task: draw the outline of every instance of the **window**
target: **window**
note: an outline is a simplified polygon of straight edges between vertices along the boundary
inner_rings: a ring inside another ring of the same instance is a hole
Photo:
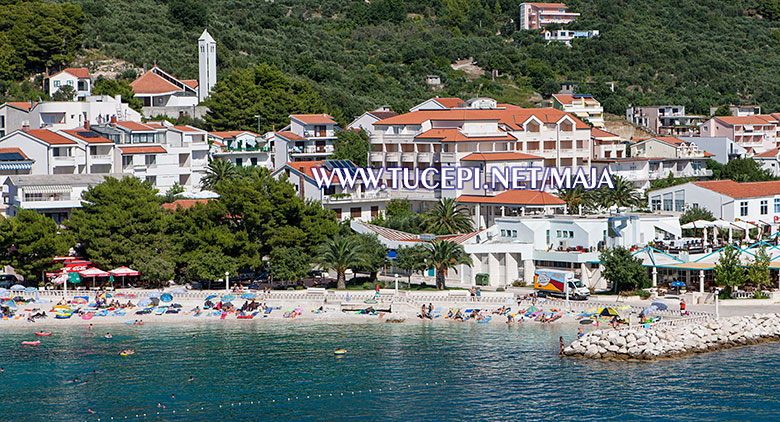
[[[156,176],[147,176],[145,180],[149,182],[152,186],[156,186]]]
[[[67,157],[71,155],[71,148],[54,148],[53,151],[53,156],[56,157]]]
[[[765,215],[768,214],[768,200],[761,200],[760,203],[760,211],[761,215]]]
[[[547,230],[546,231],[546,244],[548,244],[548,246],[551,242],[551,234],[549,229]]]
[[[378,216],[379,212],[379,206],[372,206],[371,209],[371,216],[374,217]]]
[[[744,201],[740,202],[740,216],[744,216],[743,217],[748,215],[748,203],[747,201]]]
[[[55,80],[54,82],[53,80],[53,86],[55,87],[59,87],[61,86],[61,82],[59,80]]]
[[[774,201],[774,212],[776,213],[780,213],[780,198],[775,198]]]
[[[501,234],[501,237],[506,237],[507,235],[506,230],[502,229],[500,230]]]
[[[251,165],[255,167],[256,167],[258,162],[256,157],[253,157],[249,160],[251,160]]]
[[[517,230],[512,230],[512,237],[516,238],[517,236]]]
[[[362,214],[362,208],[360,207],[354,207],[350,208],[350,214],[352,218],[360,218]]]
[[[4,128],[5,126],[5,116],[0,116],[0,128]]]
[[[131,155],[127,155],[129,156],[123,156],[122,159],[122,164],[123,168],[127,168],[132,166],[133,164],[133,156]]]
[[[154,143],[155,139],[155,137],[153,133],[136,133],[132,134],[131,139],[133,144],[144,143]]]
[[[659,197],[655,197],[651,199],[651,207],[652,211],[660,211],[661,209],[661,198]]]
[[[556,232],[556,236],[557,238],[561,238],[562,236],[562,234],[560,230],[557,230]]]
[[[72,80],[68,80],[67,82],[66,80],[66,84],[69,86],[74,86],[74,84]]]
[[[156,155],[145,155],[145,165],[150,167],[152,166],[156,166]]]
[[[573,231],[569,231],[569,238],[574,238],[574,233]]]
[[[342,215],[342,211],[341,208],[334,208],[333,210],[335,213],[338,219],[341,219]]]
[[[241,158],[236,158],[236,162],[235,163],[237,167],[242,167],[243,165],[243,159]]]

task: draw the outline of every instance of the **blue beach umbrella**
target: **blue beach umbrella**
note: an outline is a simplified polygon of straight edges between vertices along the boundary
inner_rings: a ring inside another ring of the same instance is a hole
[[[670,283],[671,288],[672,287],[685,287],[685,283],[680,281],[674,281]]]
[[[221,297],[221,301],[224,302],[230,302],[235,299],[235,296],[231,295],[225,295]]]
[[[147,294],[148,299],[149,298],[159,298],[161,297],[161,293],[159,292],[151,292]]]
[[[659,302],[654,302],[650,305],[661,311],[668,309],[668,307],[665,303]]]
[[[0,297],[8,297],[10,296],[10,292],[9,290],[4,288],[0,288]]]
[[[141,299],[137,304],[137,306],[142,307],[146,307],[150,305],[152,303],[150,299],[146,298],[145,299]]]
[[[2,303],[2,307],[3,306],[7,307],[12,310],[16,310],[17,308],[17,307],[16,303],[12,300],[7,300]]]
[[[249,300],[253,300],[256,299],[256,295],[252,293],[245,293],[241,295],[241,299]]]
[[[208,301],[214,299],[218,297],[217,295],[211,295],[207,296],[204,300],[204,301]]]
[[[160,301],[164,302],[168,302],[172,301],[172,295],[167,293],[165,293],[160,296]]]
[[[24,291],[25,289],[25,287],[23,285],[19,284],[15,284],[9,289],[12,291]]]
[[[37,288],[33,287],[28,287],[24,289],[25,294],[26,293],[35,293],[39,290]]]

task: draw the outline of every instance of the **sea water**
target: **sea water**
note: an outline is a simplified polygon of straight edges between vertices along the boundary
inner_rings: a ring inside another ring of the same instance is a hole
[[[34,340],[32,323],[28,329],[3,329],[0,350],[0,398],[0,420],[19,421],[196,420],[262,421],[307,420],[387,421],[664,420],[777,420],[780,416],[780,383],[776,381],[780,356],[779,344],[766,344],[658,362],[605,362],[557,357],[559,335],[571,342],[577,327],[564,325],[512,325],[455,323],[371,324],[336,324],[254,321],[219,323],[198,325],[97,326],[93,332],[83,327],[54,327],[54,336],[41,338],[41,346],[20,346],[22,340]],[[126,347],[135,349],[135,355],[124,358],[117,353]],[[335,349],[348,350],[343,357],[334,356]],[[106,329],[114,338],[103,339]]]

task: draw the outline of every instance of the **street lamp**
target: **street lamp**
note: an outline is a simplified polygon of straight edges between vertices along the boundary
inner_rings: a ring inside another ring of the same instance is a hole
[[[228,273],[226,270],[225,275],[226,290],[229,294],[230,291],[229,280],[229,271]]]
[[[260,115],[254,115],[254,116],[257,120],[257,124],[258,130],[257,128],[258,134],[259,135],[263,135],[260,132]]]
[[[399,275],[396,273],[394,274],[395,288],[395,295],[398,295],[398,279]]]
[[[719,294],[720,290],[716,288],[715,291],[715,319],[718,320],[719,318]]]

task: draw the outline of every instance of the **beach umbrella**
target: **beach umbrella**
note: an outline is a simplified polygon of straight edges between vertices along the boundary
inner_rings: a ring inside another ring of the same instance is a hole
[[[651,305],[644,309],[640,314],[641,315],[646,315],[654,311],[658,310],[658,309],[655,305],[651,304]]]
[[[146,298],[145,299],[141,299],[137,304],[138,307],[146,307],[152,304],[152,302],[150,299]]]
[[[12,300],[9,300],[2,302],[2,306],[7,307],[10,309],[14,310],[18,308],[17,307],[16,303]]]
[[[159,292],[151,292],[147,294],[148,299],[149,298],[159,298],[161,297],[161,293]]]
[[[160,301],[164,302],[168,302],[172,301],[172,295],[168,293],[165,293],[160,296]]]
[[[665,303],[659,302],[654,302],[650,305],[653,306],[655,306],[658,310],[662,311],[668,309],[668,307]]]
[[[26,293],[34,293],[38,291],[38,289],[34,287],[28,287],[24,289],[25,294]]]
[[[161,300],[157,297],[153,297],[148,300],[150,300],[152,305],[157,306],[159,305],[160,301]]]
[[[671,288],[672,287],[685,287],[685,283],[680,281],[674,281],[670,283]]]
[[[611,307],[604,307],[599,313],[600,316],[620,316],[618,312],[618,311]]]
[[[218,297],[217,295],[211,295],[207,296],[204,300],[204,301],[208,301],[214,299]]]
[[[88,302],[89,301],[85,298],[81,297],[75,297],[72,301],[72,303],[79,304],[87,304]]]
[[[25,290],[25,286],[18,284],[14,284],[16,285],[11,286],[10,290],[13,291],[23,291]]]
[[[235,296],[231,295],[225,295],[221,297],[221,301],[224,302],[230,302],[235,299]]]
[[[256,299],[256,295],[252,293],[245,293],[241,295],[241,299],[249,300],[253,300]]]
[[[4,288],[0,288],[0,297],[6,297],[10,296],[10,292],[9,290]]]
[[[171,291],[172,294],[185,294],[188,292],[184,289],[179,288]]]
[[[527,309],[526,308],[526,312],[536,312],[540,310],[540,309],[534,306],[532,306]]]

